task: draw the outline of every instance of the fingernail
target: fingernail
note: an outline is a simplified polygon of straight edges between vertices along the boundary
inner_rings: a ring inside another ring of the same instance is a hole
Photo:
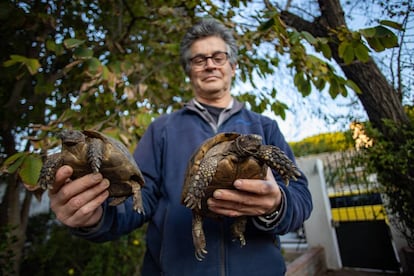
[[[99,182],[97,181],[101,181],[103,179],[102,174],[98,173],[93,173],[92,176],[93,180]]]
[[[110,185],[110,183],[108,179],[103,179],[102,183],[104,183],[102,185],[106,188],[108,188]]]
[[[208,199],[207,204],[209,207],[214,207],[215,206],[214,202],[210,199]]]
[[[65,165],[65,166],[62,167],[64,175],[65,174],[66,175],[70,175],[71,173],[71,168],[70,167]]]
[[[222,192],[220,191],[215,191],[214,194],[214,198],[220,199],[222,195]]]
[[[237,188],[240,188],[242,186],[242,182],[240,180],[236,180],[233,185]]]

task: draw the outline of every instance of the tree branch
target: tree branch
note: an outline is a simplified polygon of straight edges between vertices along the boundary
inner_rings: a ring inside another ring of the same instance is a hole
[[[318,37],[323,37],[327,35],[327,29],[317,21],[312,22],[305,20],[302,18],[288,11],[283,10],[285,11],[281,11],[280,16],[283,21],[289,26],[294,28],[298,31],[305,31],[311,33],[313,36]]]

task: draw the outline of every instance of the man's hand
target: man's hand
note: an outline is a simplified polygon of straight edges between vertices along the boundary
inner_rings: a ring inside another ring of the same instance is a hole
[[[52,210],[56,215],[57,219],[67,226],[75,228],[92,226],[98,223],[102,215],[103,211],[101,204],[108,198],[109,194],[107,190],[109,186],[109,181],[100,174],[89,174],[73,181],[69,180],[74,170],[69,166],[63,166],[56,172],[56,179],[52,189],[49,190],[50,205]]]
[[[266,178],[265,180],[251,179],[238,179],[233,183],[237,190],[222,189],[218,189],[214,192],[213,197],[208,199],[207,201],[209,209],[215,213],[231,217],[236,217],[245,215],[252,216],[257,216],[271,213],[280,207],[282,195],[279,187],[270,169],[268,169]]]

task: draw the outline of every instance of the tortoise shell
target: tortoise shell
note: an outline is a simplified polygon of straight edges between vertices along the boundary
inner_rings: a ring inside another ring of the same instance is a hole
[[[204,142],[194,153],[189,162],[186,172],[184,184],[182,192],[181,203],[192,210],[193,216],[193,242],[196,250],[195,254],[197,259],[201,260],[207,252],[206,248],[205,236],[202,227],[203,217],[208,217],[217,218],[218,215],[210,211],[207,206],[207,199],[210,198],[216,189],[235,189],[233,184],[236,179],[265,179],[268,166],[276,171],[282,178],[287,185],[290,179],[294,179],[301,174],[295,164],[278,147],[270,145],[263,145],[261,136],[253,134],[225,133],[220,133]],[[246,217],[242,217],[235,220],[232,226],[232,232],[233,236],[239,239],[242,246],[246,243],[244,236],[245,227],[247,219]]]
[[[56,170],[63,165],[70,165],[73,169],[72,179],[76,179],[90,173],[100,173],[111,182],[108,189],[111,200],[108,205],[114,206],[119,204],[126,200],[129,196],[133,195],[133,209],[140,213],[144,212],[142,204],[141,192],[141,188],[144,184],[144,179],[138,166],[127,148],[120,142],[97,131],[85,130],[81,131],[77,130],[63,130],[58,136],[62,141],[62,147],[61,152],[48,156],[42,167],[38,183],[42,189],[52,188],[55,178]]]

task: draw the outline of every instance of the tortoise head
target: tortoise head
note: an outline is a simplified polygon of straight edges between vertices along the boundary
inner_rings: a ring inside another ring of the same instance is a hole
[[[262,144],[262,138],[260,135],[252,134],[249,134],[245,135],[240,135],[240,136],[236,138],[235,143],[236,153],[242,156],[247,156],[256,154],[259,151]]]
[[[81,131],[75,130],[62,130],[58,135],[58,139],[59,137],[62,141],[62,145],[68,147],[70,147],[78,145],[80,143],[84,143],[85,141],[85,136]]]

